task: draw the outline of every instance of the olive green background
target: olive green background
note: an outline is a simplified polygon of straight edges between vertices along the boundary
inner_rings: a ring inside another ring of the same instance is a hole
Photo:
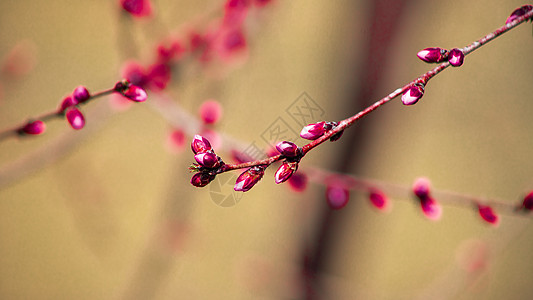
[[[304,241],[314,235],[319,211],[326,209],[323,186],[311,184],[303,194],[275,184],[272,171],[234,206],[225,208],[212,202],[209,188],[192,188],[187,167],[194,159],[187,147],[179,154],[169,152],[165,144],[170,125],[147,101],[120,113],[109,109],[105,98],[84,107],[88,125],[76,133],[63,121],[50,122],[46,135],[0,143],[0,174],[11,163],[37,151],[37,162],[56,155],[57,161],[32,171],[35,161],[15,168],[32,173],[0,188],[0,299],[293,299],[302,297],[301,256]],[[403,107],[397,98],[355,126],[366,126],[372,136],[353,152],[363,158],[356,175],[409,186],[417,176],[429,176],[436,188],[516,203],[533,186],[532,93],[533,42],[531,24],[523,25],[465,58],[463,67],[448,69],[427,84],[425,97],[415,107]],[[497,229],[482,223],[475,210],[443,205],[443,218],[438,222],[427,221],[412,202],[392,198],[393,208],[387,215],[374,211],[363,194],[353,193],[349,205],[335,215],[343,218],[329,266],[318,275],[324,283],[323,295],[338,299],[520,299],[533,298],[533,235],[530,218],[503,216]],[[326,119],[339,120],[355,113],[345,91],[364,76],[361,54],[368,30],[369,7],[365,1],[276,1],[274,6],[249,17],[249,58],[243,65],[205,70],[189,60],[169,89],[169,96],[194,115],[202,101],[214,97],[224,105],[224,117],[215,129],[245,142],[261,141],[260,134],[304,91],[323,107]],[[108,89],[118,80],[121,63],[131,54],[148,63],[156,41],[170,32],[183,31],[214,18],[222,1],[156,1],[156,18],[133,22],[121,15],[117,1],[22,1],[4,0],[0,2],[0,57],[6,54],[21,39],[35,43],[37,62],[33,72],[20,79],[1,77],[4,97],[0,100],[0,128],[8,127],[56,107],[62,98],[81,83],[93,91]],[[491,0],[487,1],[410,1],[393,41],[384,81],[375,83],[376,94],[384,96],[431,68],[416,58],[416,51],[429,46],[461,47],[502,25],[509,13],[524,2]],[[329,169],[344,139],[316,148],[301,163]],[[468,272],[461,269],[461,256],[479,257],[485,255],[483,272]],[[57,138],[67,144],[57,148]],[[12,175],[3,173],[4,183]]]

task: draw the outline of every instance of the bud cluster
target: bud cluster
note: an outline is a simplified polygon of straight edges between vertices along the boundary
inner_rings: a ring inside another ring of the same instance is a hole
[[[431,195],[430,190],[430,181],[426,178],[418,178],[413,185],[412,189],[414,196],[418,199],[422,209],[422,211],[427,218],[431,220],[437,220],[441,217],[442,211],[441,206],[437,202]]]
[[[303,152],[302,148],[291,142],[287,141],[283,141],[276,144],[276,149],[280,154],[286,158],[285,160],[275,173],[275,180],[276,184],[282,183],[286,181],[297,171],[299,162],[303,156]]]
[[[457,48],[450,50],[445,49],[437,47],[430,47],[419,51],[417,54],[418,58],[428,63],[439,63],[447,61],[454,67],[458,67],[462,65],[464,59],[464,55],[463,51]]]
[[[198,164],[193,164],[189,169],[199,172],[192,176],[191,184],[197,187],[204,187],[214,179],[216,174],[215,170],[224,165],[224,163],[220,157],[216,155],[212,148],[210,143],[206,138],[199,135],[195,135],[191,143],[191,150],[195,155],[194,157]]]
[[[66,118],[69,124],[72,128],[77,130],[82,129],[85,125],[85,119],[83,115],[78,106],[78,105],[86,102],[92,97],[86,87],[82,86],[78,86],[72,93],[64,98],[60,104],[58,111],[58,114],[65,115]]]

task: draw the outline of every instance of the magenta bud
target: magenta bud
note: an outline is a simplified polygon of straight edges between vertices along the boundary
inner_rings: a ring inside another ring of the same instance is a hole
[[[427,178],[418,178],[413,185],[412,189],[415,196],[419,199],[422,210],[425,216],[431,220],[438,220],[441,216],[442,210],[439,204],[430,195],[430,191],[431,187],[430,182]]]
[[[310,140],[315,140],[322,136],[326,131],[325,126],[326,122],[322,121],[322,122],[310,124],[304,127],[301,132],[300,135],[302,138]]]
[[[372,205],[378,209],[382,211],[384,211],[388,209],[389,205],[389,201],[386,195],[382,192],[378,190],[371,190],[369,194],[369,199]]]
[[[524,15],[533,10],[533,5],[525,5],[521,7],[514,10],[511,15],[507,18],[506,23],[506,24],[510,23]]]
[[[430,180],[424,177],[420,178],[416,179],[413,185],[412,190],[416,197],[420,199],[428,198],[430,195],[430,191],[431,185]]]
[[[308,180],[306,175],[300,171],[301,172],[295,173],[293,173],[293,175],[289,177],[288,182],[290,188],[296,192],[302,192],[306,189]]]
[[[72,97],[80,103],[82,103],[86,101],[90,98],[90,94],[88,90],[83,86],[77,86],[79,87],[75,88],[72,94]]]
[[[424,85],[420,83],[415,83],[410,86],[410,87],[406,89],[401,98],[402,103],[405,105],[413,105],[417,103],[422,97],[424,93]]]
[[[264,174],[265,166],[255,166],[248,169],[239,176],[236,181],[234,188],[235,191],[240,191],[245,192],[250,190],[253,186],[259,182]]]
[[[210,183],[211,181],[215,179],[215,175],[213,175],[206,173],[195,173],[191,179],[191,184],[196,187],[203,187]]]
[[[79,109],[75,107],[68,107],[66,111],[66,118],[69,123],[73,129],[78,130],[83,128],[85,124],[85,120],[83,115]]]
[[[146,91],[138,86],[134,85],[133,85],[127,80],[123,80],[118,82],[117,82],[114,87],[114,91],[115,91],[121,94],[125,97],[133,101],[138,102],[142,102],[146,101],[147,97]]]
[[[464,53],[459,49],[455,48],[451,50],[450,51],[448,58],[448,59],[451,65],[455,67],[458,67],[462,65],[464,61]]]
[[[207,100],[200,106],[199,111],[200,116],[202,120],[205,124],[213,124],[217,123],[220,118],[221,118],[223,110],[221,105],[218,101],[214,100]]]
[[[284,162],[278,169],[275,174],[275,180],[276,184],[278,184],[286,181],[295,173],[298,168],[298,163],[294,163]]]
[[[532,211],[533,209],[533,191],[531,191],[524,197],[522,205],[522,209],[529,211]]]
[[[287,141],[282,141],[277,144],[276,147],[279,153],[287,157],[295,157],[301,154],[301,148],[300,148],[295,144],[291,142]]]
[[[122,95],[131,100],[135,102],[142,102],[146,101],[147,97],[147,94],[145,90],[139,87],[134,85],[130,85],[122,94]]]
[[[62,114],[63,113],[64,113],[67,108],[74,106],[78,104],[78,100],[71,96],[68,96],[64,98],[60,105],[58,112]]]
[[[210,142],[204,137],[199,135],[195,135],[191,143],[191,148],[194,154],[202,153],[206,152],[213,149],[212,148]]]
[[[438,63],[444,61],[448,55],[448,51],[445,49],[434,47],[436,48],[426,48],[422,50],[417,53],[418,58],[426,62],[431,63]]]
[[[349,191],[341,186],[332,185],[327,187],[326,192],[326,197],[328,205],[333,209],[338,210],[344,208],[347,204],[349,200]]]
[[[131,15],[135,17],[139,17],[150,16],[152,13],[152,8],[150,0],[120,0],[120,4],[124,10],[131,14]]]
[[[217,155],[212,152],[204,152],[202,153],[196,154],[194,157],[197,162],[202,166],[208,168],[215,168],[219,166],[220,164]]]
[[[478,210],[480,215],[485,221],[494,226],[498,226],[499,224],[499,218],[494,211],[490,206],[478,204]]]
[[[436,200],[431,197],[427,197],[425,198],[421,198],[420,201],[421,207],[424,214],[428,219],[436,221],[436,220],[441,219],[440,218],[442,214],[442,209],[440,205]]]
[[[38,135],[44,133],[46,129],[46,127],[45,123],[39,120],[35,120],[37,121],[30,121],[19,130],[18,131],[19,134],[23,134]]]

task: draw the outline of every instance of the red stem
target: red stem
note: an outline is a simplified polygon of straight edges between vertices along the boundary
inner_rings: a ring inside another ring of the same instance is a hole
[[[55,110],[47,112],[35,117],[29,118],[29,120],[35,120],[48,121],[48,120],[64,118],[64,112],[59,112],[56,108]],[[0,131],[0,141],[1,141],[10,137],[18,137],[18,131],[24,127],[28,122],[28,120],[20,125],[16,126]],[[77,104],[79,105],[84,105],[97,98],[105,96],[110,94],[114,92],[114,88],[101,91],[91,94],[89,99],[88,99],[82,103]]]
[[[414,83],[418,82],[425,84],[432,78],[451,65],[449,62],[445,62],[421,75],[414,80],[400,88],[397,89],[385,97],[356,114],[339,122],[338,126],[327,132],[319,138],[307,144],[302,147],[304,156],[311,150],[328,140],[334,135],[346,129],[351,126],[357,121],[383,105],[387,103],[400,95]],[[461,49],[465,56],[478,49],[484,45],[533,17],[533,10],[510,23],[504,25],[474,42]],[[278,155],[269,158],[238,164],[227,164],[217,170],[217,174],[237,169],[247,168],[260,165],[269,165],[286,157]]]

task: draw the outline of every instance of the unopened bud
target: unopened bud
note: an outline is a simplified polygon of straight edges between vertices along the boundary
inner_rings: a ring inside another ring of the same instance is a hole
[[[417,53],[417,57],[422,60],[429,63],[438,63],[444,61],[448,55],[448,51],[445,49],[444,49],[436,47],[432,48],[426,48],[422,50]]]
[[[510,23],[524,15],[533,10],[533,5],[525,5],[521,7],[514,10],[511,15],[507,18],[506,23],[506,24]]]
[[[522,209],[528,211],[532,211],[533,209],[533,191],[530,191],[524,198],[522,204]]]
[[[279,153],[287,157],[295,157],[301,154],[301,148],[300,148],[295,144],[291,142],[287,141],[282,141],[277,144],[276,147]]]
[[[494,211],[490,206],[478,204],[478,210],[480,215],[483,219],[484,220],[494,226],[500,225],[499,224],[499,218]]]
[[[194,186],[199,187],[203,187],[210,183],[211,181],[215,179],[215,175],[213,175],[206,173],[195,173],[191,179],[191,184]]]
[[[73,91],[72,96],[73,98],[79,102],[77,103],[82,103],[86,101],[90,98],[90,94],[86,87],[82,86],[79,86]]]
[[[405,105],[413,105],[417,103],[422,97],[424,93],[424,85],[420,83],[415,83],[410,86],[410,87],[406,89],[401,98],[402,103]]]
[[[263,166],[255,166],[250,168],[241,174],[237,179],[234,188],[235,191],[241,191],[245,192],[249,190],[256,184],[260,181],[264,174],[265,167]]]
[[[286,181],[295,173],[298,168],[298,163],[294,163],[284,162],[278,169],[275,174],[275,180],[276,184],[278,184]]]
[[[204,152],[202,153],[196,154],[194,157],[197,162],[202,166],[208,168],[215,168],[219,166],[220,164],[217,155],[212,152]]]
[[[79,109],[75,107],[71,107],[67,108],[66,113],[65,115],[68,122],[73,129],[77,130],[82,129],[85,125],[85,120],[83,115]]]
[[[455,48],[451,50],[450,51],[448,58],[451,65],[455,67],[458,67],[462,65],[464,61],[464,53],[459,49]]]
[[[347,204],[349,200],[349,191],[346,189],[340,186],[335,185],[331,185],[327,187],[326,192],[326,196],[328,205],[333,209],[338,210],[344,208]]]
[[[24,134],[37,135],[41,134],[46,130],[46,126],[45,123],[39,120],[35,120],[37,121],[31,121],[29,122],[21,128],[18,132],[20,134]]]
[[[301,132],[300,135],[302,138],[310,140],[315,140],[322,136],[326,131],[325,126],[326,122],[322,121],[317,123],[310,124],[304,127]]]
[[[213,149],[212,148],[210,142],[204,137],[199,135],[195,135],[191,143],[191,148],[194,154],[202,153],[206,152]]]

